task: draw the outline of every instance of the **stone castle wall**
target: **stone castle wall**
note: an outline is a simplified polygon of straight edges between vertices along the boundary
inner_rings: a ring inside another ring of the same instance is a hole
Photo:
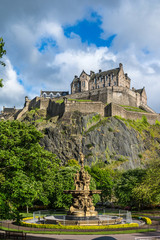
[[[66,100],[65,103],[65,113],[68,112],[79,111],[83,113],[94,113],[94,112],[98,113],[103,116],[104,116],[104,109],[105,105],[101,102],[82,102],[70,101]]]
[[[142,119],[142,116],[146,116],[147,120],[150,124],[155,124],[156,119],[157,120],[160,121],[160,114],[154,113],[140,112],[128,111],[126,110],[122,107],[117,104],[113,103],[111,103],[105,107],[105,115],[106,117],[113,116],[121,116],[122,118],[129,119],[133,120]]]
[[[114,86],[110,87],[107,87],[90,91],[86,91],[72,94],[70,95],[65,96],[70,99],[89,99],[93,101],[102,101],[103,103],[107,103],[114,102],[118,104],[131,106],[138,107],[146,104],[146,102],[145,98],[142,98],[139,93],[133,91],[127,88],[121,87]]]

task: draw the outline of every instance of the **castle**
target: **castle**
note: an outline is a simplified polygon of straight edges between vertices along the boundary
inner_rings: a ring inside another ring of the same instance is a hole
[[[144,87],[136,90],[135,88],[130,89],[131,80],[125,72],[124,74],[123,65],[120,63],[118,68],[113,69],[105,71],[99,70],[99,72],[95,73],[91,70],[89,75],[83,70],[79,77],[76,75],[71,83],[71,94],[67,91],[62,92],[60,91],[41,91],[40,97],[36,97],[30,101],[26,96],[25,101],[24,108],[20,110],[12,109],[6,112],[6,108],[4,108],[0,116],[0,118],[9,119],[19,119],[28,111],[32,109],[37,108],[45,110],[48,115],[52,117],[57,116],[61,117],[65,115],[74,111],[79,111],[86,114],[89,113],[98,113],[103,116],[111,116],[118,115],[125,118],[132,119],[142,118],[142,116],[146,116],[148,121],[152,124],[154,124],[156,120],[160,121],[160,114],[155,113],[147,104],[147,97],[146,92]],[[144,110],[143,112],[132,109],[132,111],[127,111],[129,110],[123,106],[137,107],[136,108]]]

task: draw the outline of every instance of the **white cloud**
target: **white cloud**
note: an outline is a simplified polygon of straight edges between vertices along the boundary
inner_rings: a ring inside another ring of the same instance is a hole
[[[18,108],[19,108],[23,106],[24,102],[25,91],[23,87],[18,81],[18,77],[15,70],[14,71],[13,67],[10,62],[8,58],[4,61],[6,62],[6,66],[3,70],[3,72],[2,76],[4,80],[3,83],[4,84],[3,88],[0,89],[0,107],[2,110],[2,106],[9,107],[17,106],[15,107]]]
[[[148,101],[152,108],[160,112],[159,92],[160,86],[159,76],[160,74],[160,59],[159,61],[160,50],[159,46],[160,32],[159,24],[160,20],[160,1],[156,0],[152,1],[148,0],[98,0],[80,0],[64,0],[60,1],[56,0],[46,0],[45,5],[43,0],[27,0],[29,1],[14,0],[14,4],[10,5],[10,0],[6,0],[1,2],[0,29],[0,35],[3,36],[6,43],[7,55],[7,65],[4,69],[3,77],[5,86],[0,91],[0,97],[1,105],[11,106],[23,104],[25,92],[31,98],[40,93],[40,89],[66,90],[70,90],[70,83],[75,75],[78,75],[84,69],[88,74],[90,70],[97,71],[99,69],[106,70],[111,68],[118,67],[119,62],[123,63],[125,69],[132,81],[132,86],[139,88],[146,86],[146,90],[148,95]],[[63,26],[69,24],[76,24],[77,20],[90,19],[90,14],[93,10],[102,17],[103,39],[113,34],[118,34],[114,40],[111,48],[103,47],[98,48],[94,45],[89,47],[86,43],[82,43],[80,36],[73,33],[71,38],[65,38],[63,31]],[[40,53],[35,45],[46,37],[52,37],[56,44],[55,49],[48,45],[48,49],[45,53]],[[19,77],[23,80],[24,87],[17,82]],[[14,71],[15,66],[20,72],[19,76]]]

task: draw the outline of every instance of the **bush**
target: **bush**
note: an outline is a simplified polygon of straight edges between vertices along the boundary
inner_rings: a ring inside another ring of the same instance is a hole
[[[151,225],[152,223],[151,219],[147,217],[142,217],[135,215],[131,216],[134,218],[140,219],[144,221],[146,221],[144,222],[148,225]]]

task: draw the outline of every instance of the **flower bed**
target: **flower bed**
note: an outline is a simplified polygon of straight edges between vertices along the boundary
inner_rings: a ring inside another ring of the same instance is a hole
[[[21,226],[32,227],[37,228],[54,229],[62,229],[79,230],[91,230],[96,229],[94,230],[107,229],[113,229],[130,228],[134,228],[139,227],[139,224],[137,223],[121,224],[114,225],[94,226],[84,226],[70,225],[66,225],[68,226],[62,225],[44,224],[28,223],[24,221],[34,219],[32,218],[24,218],[22,222],[21,221]]]

